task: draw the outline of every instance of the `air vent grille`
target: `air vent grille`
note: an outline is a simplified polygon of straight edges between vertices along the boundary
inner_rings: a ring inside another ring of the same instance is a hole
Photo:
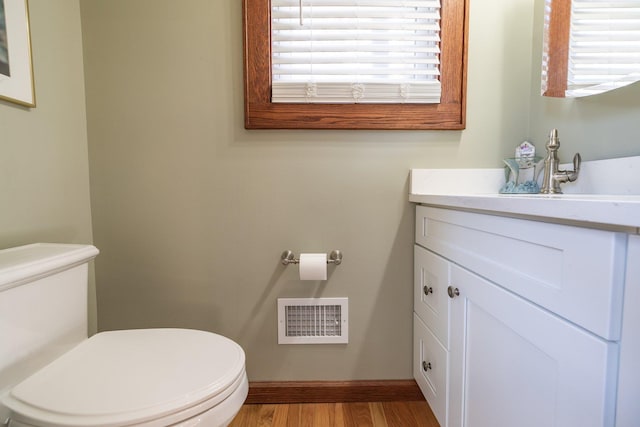
[[[280,298],[278,302],[278,344],[310,344],[333,343],[348,343],[348,298],[314,298],[302,299]]]

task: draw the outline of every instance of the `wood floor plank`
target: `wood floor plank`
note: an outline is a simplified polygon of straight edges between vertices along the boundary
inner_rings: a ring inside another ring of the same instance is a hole
[[[381,402],[369,402],[370,411],[372,416],[373,427],[388,427],[385,415],[383,406]]]
[[[275,406],[274,415],[272,421],[271,427],[287,427],[287,421],[289,413],[289,405],[284,405],[278,404],[273,406]]]
[[[382,404],[388,427],[405,427],[409,425],[412,426],[422,426],[421,420],[417,420],[409,406],[406,404],[409,402],[393,402],[393,404],[385,404],[388,402],[383,402]]]
[[[313,413],[313,426],[330,426],[334,425],[335,417],[335,407],[333,404],[325,403],[321,403],[313,406],[315,406]]]
[[[315,427],[314,420],[317,409],[319,405],[309,405],[301,404],[300,411],[300,417],[298,427]]]
[[[419,425],[422,427],[440,427],[435,416],[432,411],[428,404],[424,404],[424,402],[407,402],[407,404],[414,415],[415,419],[425,423]]]
[[[342,403],[335,403],[334,406],[335,419],[334,422],[335,423],[334,427],[344,427],[346,426],[344,418],[344,407],[343,409],[344,404]]]
[[[426,401],[412,401],[386,402],[353,402],[294,404],[244,404],[230,427],[440,427]]]
[[[258,416],[261,405],[243,405],[243,406],[235,418],[230,425],[230,427],[240,427],[255,426],[257,423]]]
[[[343,406],[343,411],[345,423],[345,427],[372,427],[373,423],[369,407],[369,403],[363,403],[357,402],[355,403],[350,403]]]
[[[302,404],[290,404],[289,407],[287,417],[287,422],[286,427],[301,427],[301,416]]]
[[[273,421],[275,410],[277,405],[270,404],[260,405],[258,413],[257,427],[270,427],[273,425]]]

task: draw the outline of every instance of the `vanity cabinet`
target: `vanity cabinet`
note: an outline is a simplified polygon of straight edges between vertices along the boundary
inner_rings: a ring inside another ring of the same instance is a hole
[[[414,250],[414,376],[442,427],[622,427],[616,420],[618,376],[622,331],[622,313],[628,233],[418,205],[416,209],[416,240]]]

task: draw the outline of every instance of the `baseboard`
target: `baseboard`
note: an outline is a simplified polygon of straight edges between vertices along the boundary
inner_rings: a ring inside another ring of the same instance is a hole
[[[424,398],[415,380],[379,380],[377,381],[300,381],[268,382],[250,382],[248,396],[245,404],[270,404],[281,403],[285,404],[304,403],[360,402],[403,401],[420,401]]]

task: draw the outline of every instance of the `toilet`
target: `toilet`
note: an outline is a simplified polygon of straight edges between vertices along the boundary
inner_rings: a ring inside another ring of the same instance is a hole
[[[122,330],[102,332],[87,338],[87,290],[88,264],[99,252],[94,246],[85,245],[36,243],[0,251],[0,424],[12,427],[103,427],[136,426],[152,427],[169,426],[192,427],[197,426],[210,427],[227,426],[239,411],[248,394],[248,381],[245,370],[245,356],[241,347],[231,340],[215,333],[196,330],[171,328]]]

